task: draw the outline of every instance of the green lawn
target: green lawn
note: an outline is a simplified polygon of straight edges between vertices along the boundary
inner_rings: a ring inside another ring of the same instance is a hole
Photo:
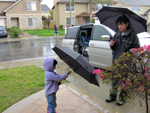
[[[47,30],[49,29],[37,29],[35,30],[23,30],[26,31],[31,35],[42,36],[54,36],[54,31],[56,30],[52,29]],[[64,29],[60,29],[58,30],[59,36],[64,36],[65,34],[65,30]]]
[[[34,65],[32,66],[26,66],[9,69],[4,69],[0,70],[0,113],[15,103],[32,94],[39,91],[44,89],[45,83],[44,83],[45,81],[44,70]],[[64,80],[62,83],[66,83],[67,81]]]

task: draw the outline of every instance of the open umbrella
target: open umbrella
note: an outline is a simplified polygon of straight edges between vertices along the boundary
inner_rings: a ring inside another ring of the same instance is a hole
[[[71,68],[75,71],[73,72],[75,72],[81,76],[89,82],[98,86],[99,86],[99,83],[98,76],[93,74],[94,68],[91,64],[89,64],[87,60],[86,61],[84,57],[83,59],[83,56],[74,51],[67,47],[63,46],[55,46],[53,49],[55,52],[60,58],[61,59]]]
[[[129,18],[131,26],[135,31],[137,33],[138,33],[142,32],[147,31],[146,20],[147,19],[145,19],[139,15],[133,12],[127,8],[113,7],[103,7],[102,9],[98,11],[95,15],[97,16],[101,23],[102,24],[106,25],[107,26],[115,31],[117,31],[117,27],[116,22],[117,18],[122,15],[126,15]]]

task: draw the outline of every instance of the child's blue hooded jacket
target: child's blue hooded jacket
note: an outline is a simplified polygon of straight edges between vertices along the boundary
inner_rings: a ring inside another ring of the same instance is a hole
[[[60,81],[64,79],[68,76],[66,72],[64,75],[58,75],[55,71],[54,73],[53,66],[54,59],[49,57],[46,57],[43,61],[43,65],[45,69],[45,91],[46,95],[48,95],[54,93],[58,90],[59,90],[58,81]]]

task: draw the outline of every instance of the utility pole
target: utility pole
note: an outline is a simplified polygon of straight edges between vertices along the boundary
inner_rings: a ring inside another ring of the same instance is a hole
[[[71,18],[71,1],[73,0],[70,0],[70,28],[72,23],[71,22],[72,19]]]

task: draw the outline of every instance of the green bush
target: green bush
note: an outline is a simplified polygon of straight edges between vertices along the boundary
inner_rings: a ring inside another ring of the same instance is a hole
[[[63,29],[63,25],[60,25],[60,28]]]
[[[93,17],[92,19],[92,23],[95,23],[95,19]]]
[[[42,20],[44,21],[45,20],[45,16],[42,16]]]
[[[20,34],[21,36],[23,34],[23,32],[19,27],[15,26],[12,27],[7,29],[8,32],[10,36],[14,38],[18,38]]]

